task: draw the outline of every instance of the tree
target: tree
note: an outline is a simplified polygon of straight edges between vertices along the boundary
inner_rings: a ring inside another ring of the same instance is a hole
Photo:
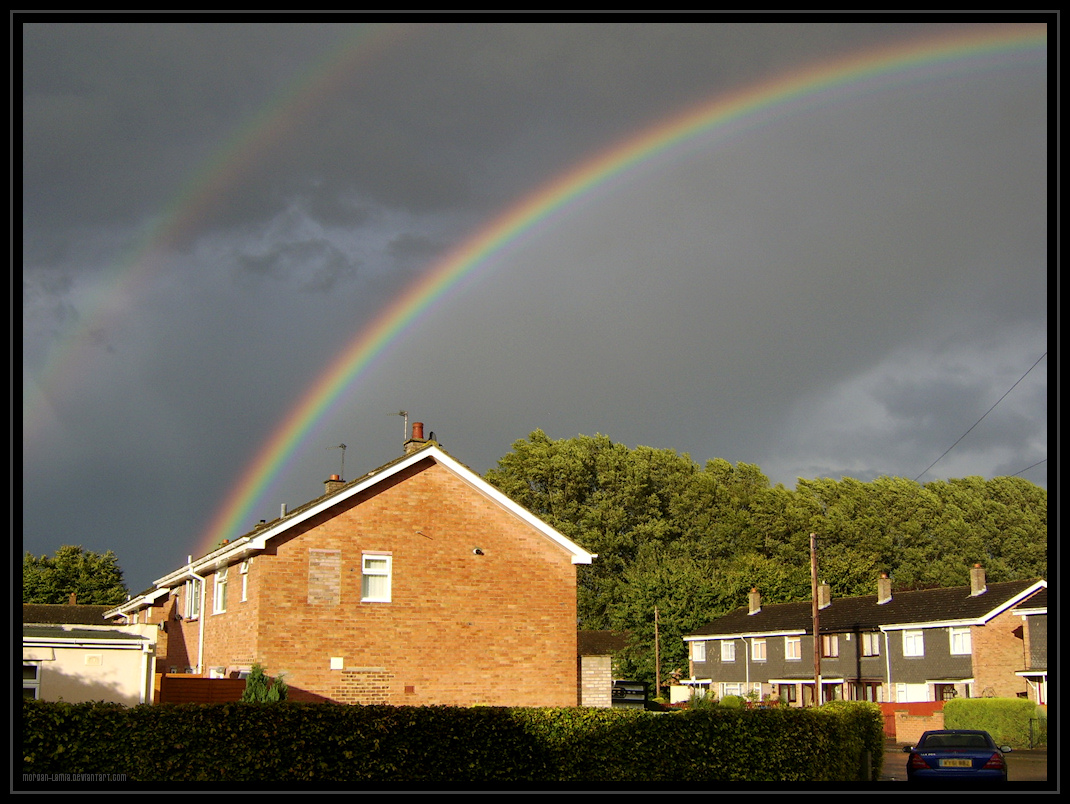
[[[266,675],[262,666],[258,663],[254,663],[246,680],[246,686],[241,698],[242,702],[268,703],[277,702],[285,700],[288,689],[281,675],[272,681]]]
[[[23,582],[23,602],[39,604],[67,604],[74,593],[78,604],[117,605],[125,601],[129,594],[115,554],[109,550],[102,554],[85,551],[82,546],[61,546],[52,557],[46,556],[36,557],[28,551],[24,555]]]

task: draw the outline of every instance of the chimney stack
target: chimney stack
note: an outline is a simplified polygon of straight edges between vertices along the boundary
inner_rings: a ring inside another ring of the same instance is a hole
[[[335,492],[342,488],[345,484],[344,482],[338,474],[332,474],[329,479],[325,481],[325,494],[330,494]]]
[[[761,600],[760,595],[756,587],[749,592],[749,616],[761,612]]]
[[[72,606],[76,605],[76,592],[71,592],[69,596],[69,600],[68,605]]]
[[[985,570],[979,564],[975,564],[970,572],[971,584],[971,596],[976,596],[985,593],[987,590]]]
[[[878,581],[877,604],[880,605],[891,601],[891,582],[886,573],[882,573]]]
[[[818,608],[821,609],[828,607],[831,603],[831,592],[830,585],[824,582],[822,582],[818,587]]]
[[[422,448],[427,442],[424,436],[423,422],[414,422],[412,426],[412,435],[410,439],[405,442],[404,448],[406,456]]]

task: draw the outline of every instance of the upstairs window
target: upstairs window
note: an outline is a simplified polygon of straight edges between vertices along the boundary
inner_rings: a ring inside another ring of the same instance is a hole
[[[690,642],[691,650],[691,657],[694,662],[706,662],[706,643],[703,641]]]
[[[785,637],[785,658],[788,660],[801,660],[801,638],[796,636]]]
[[[216,571],[214,579],[213,613],[224,613],[227,608],[227,598],[228,576],[229,567],[224,566]]]
[[[969,627],[954,627],[949,628],[950,652],[953,655],[968,655],[972,653],[972,646],[971,631]]]
[[[195,619],[199,617],[200,613],[201,581],[196,579],[188,579],[185,584],[185,617],[188,619]]]
[[[839,656],[838,643],[838,635],[832,634],[830,635],[825,635],[821,637],[821,652],[823,658],[836,658]]]
[[[753,661],[765,661],[767,657],[766,648],[766,639],[762,638],[755,638],[751,644],[751,657]]]
[[[903,655],[909,657],[920,657],[924,656],[924,640],[923,631],[919,630],[909,630],[903,632]]]
[[[362,558],[362,591],[361,598],[362,602],[391,602],[392,556],[387,553],[363,553]]]
[[[721,642],[721,661],[725,663],[730,663],[735,661],[735,643],[730,640],[725,640]]]
[[[877,632],[865,632],[861,634],[862,648],[862,655],[867,657],[880,656],[880,634]]]

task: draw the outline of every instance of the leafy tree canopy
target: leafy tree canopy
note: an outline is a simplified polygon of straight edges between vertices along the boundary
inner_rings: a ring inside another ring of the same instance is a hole
[[[129,594],[115,554],[109,550],[102,554],[86,551],[81,546],[62,546],[51,556],[36,557],[28,551],[24,555],[23,580],[23,602],[38,604],[67,604],[73,592],[78,604],[117,605],[125,601]]]
[[[967,585],[972,564],[984,565],[990,582],[1047,577],[1047,491],[1018,477],[968,478],[920,484],[908,479],[886,476],[867,483],[850,478],[799,480],[794,490],[770,483],[757,466],[717,459],[699,467],[688,455],[649,447],[628,448],[601,435],[554,440],[536,429],[487,473],[486,480],[598,557],[592,565],[578,567],[578,614],[581,629],[614,629],[633,634],[634,648],[620,658],[622,671],[652,681],[654,608],[658,607],[663,679],[672,669],[688,667],[681,637],[720,615],[746,604],[748,590],[756,586],[767,604],[810,599],[809,533],[817,533],[819,574],[837,597],[874,594],[879,573],[887,573],[897,589]]]

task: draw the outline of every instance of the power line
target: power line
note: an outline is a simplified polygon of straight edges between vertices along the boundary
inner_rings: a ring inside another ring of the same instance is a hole
[[[1006,397],[1046,356],[1046,351],[1000,398],[997,402],[976,421],[959,439],[921,473],[914,479],[915,483],[952,450]]]

